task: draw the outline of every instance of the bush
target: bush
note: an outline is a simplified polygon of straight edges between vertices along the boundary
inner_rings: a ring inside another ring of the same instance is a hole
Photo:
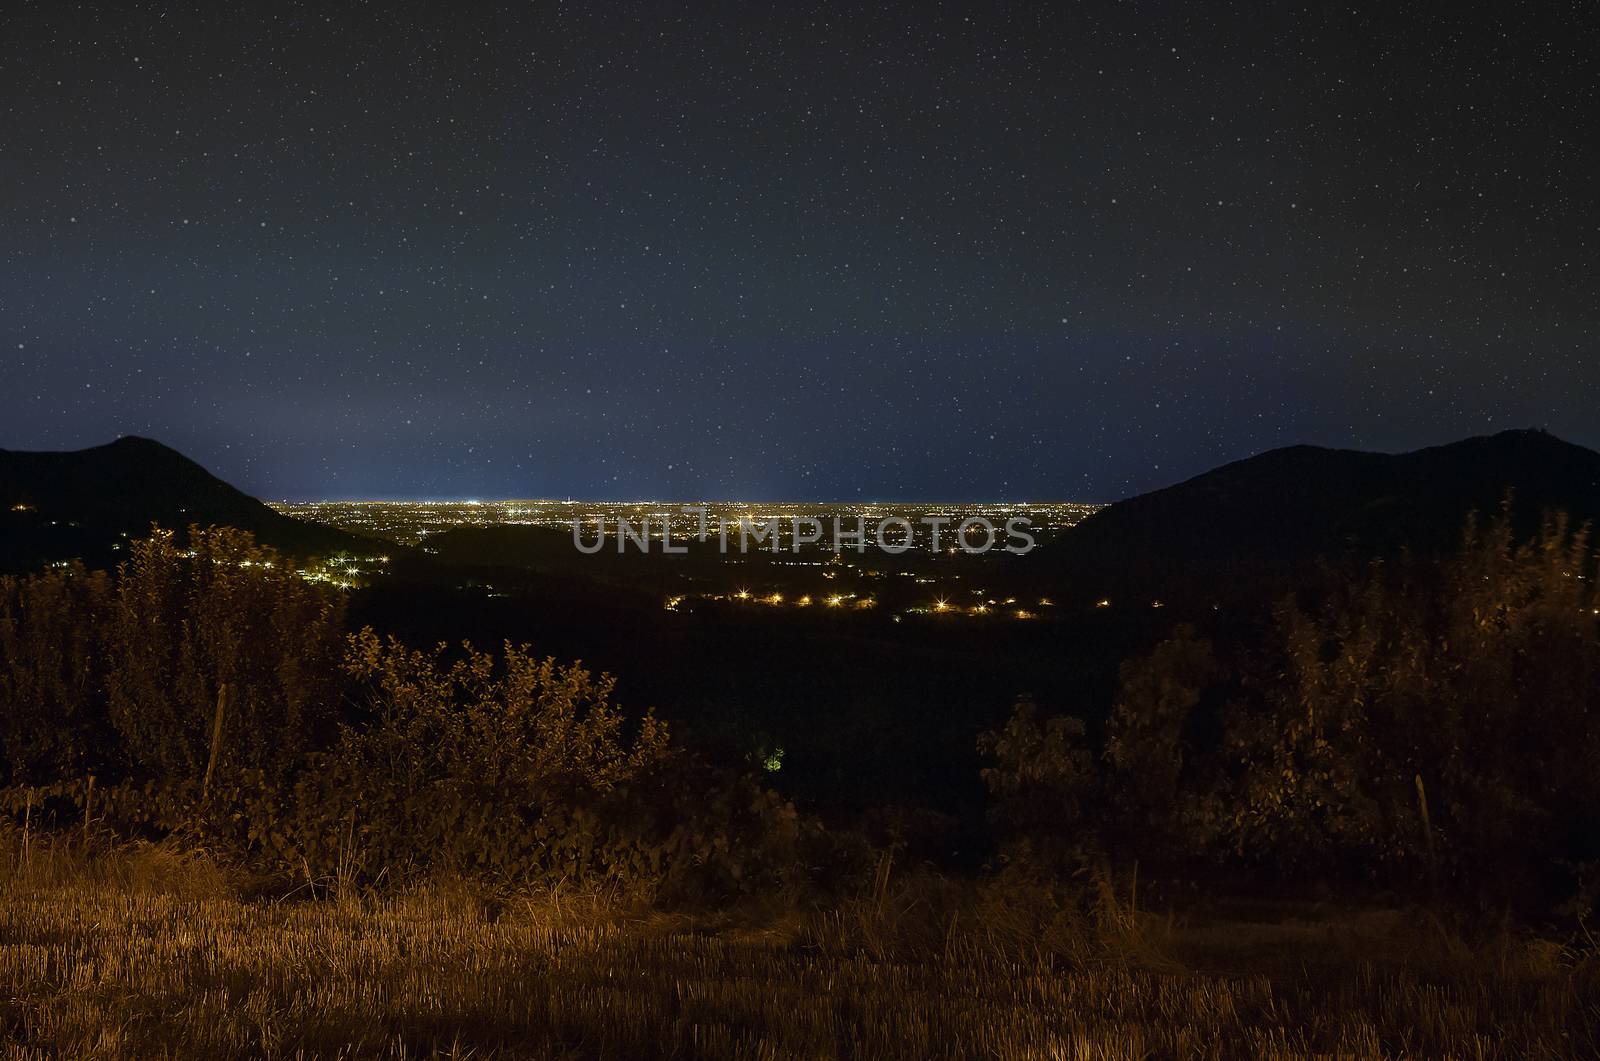
[[[1103,784],[1092,752],[1086,745],[1083,721],[1069,716],[1041,719],[1032,698],[1023,697],[1015,704],[1011,718],[1002,729],[979,734],[978,749],[995,763],[981,771],[992,798],[990,817],[1001,837],[1003,858],[1015,866],[1054,871],[1077,867],[1097,845],[1098,822],[1093,812],[1101,805]]]
[[[611,701],[615,682],[607,676],[532,656],[526,647],[507,644],[498,657],[466,645],[447,661],[444,645],[423,653],[365,629],[349,638],[343,669],[363,687],[368,720],[343,727],[335,745],[315,759],[297,794],[296,833],[313,868],[351,862],[371,873],[429,867],[512,879],[554,873],[577,878],[597,869],[615,871],[633,855],[612,840],[629,815],[619,795],[667,756],[667,730],[648,713],[631,724]]]
[[[179,549],[169,531],[155,530],[149,538],[130,544],[130,559],[120,567],[107,635],[109,710],[131,777],[177,786],[201,781],[208,762],[219,693],[229,688],[217,763],[219,774],[255,770],[282,784],[305,753],[327,735],[336,716],[343,619],[343,598],[300,578],[293,565],[271,549],[257,545],[248,533],[230,528],[190,528],[188,549]]]
[[[1377,565],[1362,579],[1309,609],[1288,601],[1277,612],[1275,669],[1257,676],[1259,696],[1253,708],[1237,714],[1228,749],[1242,767],[1232,831],[1237,847],[1310,866],[1346,859],[1415,876],[1441,876],[1468,890],[1527,888],[1559,860],[1593,857],[1600,832],[1600,777],[1593,768],[1600,751],[1600,613],[1587,534],[1552,516],[1533,540],[1518,544],[1504,516],[1484,528],[1470,521],[1462,551],[1439,565]]]
[[[1470,519],[1461,551],[1433,562],[1384,562],[1277,606],[1259,639],[1229,645],[1225,667],[1199,632],[1183,625],[1145,657],[1125,663],[1102,757],[1094,755],[1076,718],[1043,719],[1025,702],[1002,731],[984,735],[979,745],[995,762],[983,773],[993,795],[992,812],[1013,860],[1048,868],[1096,843],[1122,860],[1207,856],[1294,873],[1379,879],[1391,885],[1447,888],[1459,896],[1545,903],[1576,890],[1600,857],[1600,597],[1587,532],[1551,516],[1532,540],[1518,543],[1504,516],[1485,525]]]
[[[614,703],[614,679],[507,644],[497,655],[473,649],[418,651],[367,630],[345,637],[342,597],[303,580],[290,562],[236,530],[191,528],[186,549],[164,530],[133,544],[115,580],[74,567],[0,583],[0,806],[37,824],[92,818],[93,830],[185,838],[233,861],[278,874],[369,881],[444,872],[497,882],[604,881],[682,901],[793,891],[848,865],[855,854],[748,776],[721,771],[670,744],[666,727],[650,713],[629,717]],[[224,689],[221,730],[213,733]]]
[[[315,759],[295,792],[287,835],[273,840],[281,862],[301,862],[314,876],[354,874],[368,879],[445,872],[514,885],[560,881],[601,881],[643,895],[682,901],[701,901],[806,886],[819,832],[782,799],[744,775],[724,773],[670,744],[667,727],[648,712],[631,718],[614,703],[614,679],[532,654],[527,647],[506,644],[498,655],[464,644],[453,654],[441,646],[424,653],[364,630],[349,639],[345,671],[363,687],[367,719],[344,727],[336,744]]]
[[[36,785],[70,777],[81,777],[98,767],[100,752],[111,743],[106,708],[106,636],[113,595],[110,580],[103,572],[88,572],[77,564],[26,577],[0,577],[0,787]]]
[[[1208,780],[1196,774],[1205,768],[1203,743],[1195,732],[1197,707],[1222,675],[1210,641],[1199,636],[1193,625],[1181,624],[1146,657],[1122,665],[1120,690],[1109,721],[1106,749],[1108,796],[1119,831],[1137,833],[1145,850],[1166,857],[1190,852],[1210,832],[1215,812],[1205,797]]]

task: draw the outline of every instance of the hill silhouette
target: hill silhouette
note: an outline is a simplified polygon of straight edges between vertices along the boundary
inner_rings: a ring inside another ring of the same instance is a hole
[[[260,541],[297,556],[369,550],[372,542],[346,532],[285,516],[216,477],[179,452],[148,438],[127,436],[105,445],[75,451],[45,452],[0,449],[0,569],[25,570],[56,560],[78,557],[95,566],[116,563],[121,540],[146,534],[152,523],[182,532],[191,524],[234,526],[251,532]]]
[[[1174,601],[1222,600],[1288,589],[1316,568],[1319,558],[1337,563],[1395,554],[1403,548],[1424,555],[1458,545],[1468,512],[1496,513],[1509,496],[1515,525],[1523,532],[1533,529],[1545,510],[1565,510],[1577,521],[1600,518],[1600,454],[1538,430],[1513,430],[1401,454],[1387,454],[1299,445],[1275,450],[1219,467],[1198,477],[1108,506],[1038,552],[1039,574],[1060,579],[1077,599],[1119,595]]]

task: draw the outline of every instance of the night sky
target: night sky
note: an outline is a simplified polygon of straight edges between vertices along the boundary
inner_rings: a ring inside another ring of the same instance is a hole
[[[1468,5],[1112,5],[506,4],[499,14],[470,4],[194,6],[9,3],[0,15],[0,447],[77,448],[135,432],[171,443],[246,490],[268,498],[415,497],[1113,499],[1292,441],[1399,450],[1510,427],[1543,426],[1578,443],[1599,446],[1600,160],[1597,14],[1588,4]]]

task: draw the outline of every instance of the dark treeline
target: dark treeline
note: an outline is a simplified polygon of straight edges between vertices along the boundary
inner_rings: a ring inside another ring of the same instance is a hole
[[[1041,704],[1067,709],[1085,696],[1108,707],[1116,690],[1118,662],[1155,644],[1171,625],[1163,611],[1139,607],[1074,610],[1028,622],[895,613],[890,609],[779,609],[711,601],[676,611],[663,610],[661,595],[605,584],[578,574],[407,562],[349,596],[349,621],[421,645],[467,638],[482,645],[527,641],[557,658],[586,660],[615,675],[628,703],[653,705],[672,723],[675,736],[707,755],[760,768],[765,781],[834,824],[883,823],[879,838],[913,844],[916,855],[975,867],[985,856],[984,792],[973,734],[1004,721],[1019,691],[1033,692]],[[975,583],[999,596],[992,580]]]
[[[764,784],[748,759],[683,735],[648,711],[625,712],[612,678],[508,642],[489,652],[465,643],[419,648],[349,621],[346,596],[300,577],[292,562],[234,529],[193,529],[182,548],[164,531],[134,544],[115,575],[68,565],[0,581],[0,778],[7,810],[22,821],[190,839],[241,864],[291,880],[394,880],[443,869],[507,883],[560,879],[606,880],[666,899],[798,894],[856,877],[870,861],[870,841],[893,844],[909,831],[869,816],[824,827]],[[1469,525],[1460,551],[1436,559],[1380,561],[1357,571],[1325,571],[1305,590],[1251,616],[1177,623],[1152,650],[1125,661],[1109,701],[1089,688],[1071,714],[1021,698],[1010,720],[991,729],[975,714],[963,739],[974,752],[973,791],[988,793],[984,847],[997,870],[1056,878],[1090,867],[1139,865],[1164,878],[1326,883],[1579,916],[1592,908],[1600,851],[1600,608],[1589,536],[1558,517],[1521,542],[1505,518]],[[917,733],[882,732],[878,747],[917,747]],[[931,809],[897,806],[900,825]],[[717,659],[705,658],[708,688],[716,690]]]
[[[671,740],[667,727],[648,713],[627,715],[613,699],[614,680],[508,643],[492,654],[465,644],[417,650],[366,629],[346,630],[343,594],[301,579],[290,561],[238,530],[192,528],[184,549],[166,531],[134,544],[115,578],[72,565],[0,582],[0,774],[10,811],[40,824],[91,817],[96,828],[189,838],[252,868],[308,882],[396,880],[441,869],[502,882],[602,879],[659,896],[705,898],[806,886],[860,852],[827,850],[836,839],[798,816],[789,804],[736,772],[715,769]]]
[[[1252,622],[1181,623],[1153,651],[1123,664],[1119,693],[1103,726],[1069,715],[1045,718],[1025,700],[1006,725],[980,738],[993,763],[985,772],[1007,856],[1022,864],[1063,869],[1096,858],[1138,858],[1176,873],[1246,869],[1258,880],[1315,880],[1520,909],[1586,914],[1595,904],[1600,842],[1600,604],[1588,531],[1550,517],[1530,540],[1517,542],[1507,515],[1483,525],[1471,518],[1460,551],[1424,561],[1403,556],[1345,572],[1323,569],[1304,592],[1283,598]]]

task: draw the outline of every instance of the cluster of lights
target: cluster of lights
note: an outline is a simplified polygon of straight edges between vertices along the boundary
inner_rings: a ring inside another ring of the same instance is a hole
[[[1016,604],[1014,598],[1009,598],[1000,604],[993,601],[984,601],[968,606],[958,606],[941,597],[935,600],[930,607],[924,610],[943,615],[958,614],[981,616],[1000,613],[1000,608]],[[1036,619],[1036,613],[1022,608],[1013,608],[1010,613],[1015,619]]]
[[[952,615],[980,616],[1003,615],[1019,620],[1034,620],[1040,618],[1041,610],[1055,607],[1051,597],[1039,597],[1035,605],[1026,605],[1013,596],[998,600],[994,598],[981,598],[973,604],[958,604],[945,597],[938,597],[927,605],[911,608],[912,612]],[[780,606],[787,603],[794,607],[809,607],[816,603],[831,609],[855,608],[862,609],[877,607],[876,598],[837,593],[820,597],[804,594],[792,599],[777,591],[759,594],[743,586],[729,594],[711,593],[696,595],[705,600],[726,600],[771,606]],[[667,597],[664,606],[666,610],[677,611],[690,598],[689,593]],[[1096,608],[1111,608],[1112,602],[1108,597],[1093,602]],[[1164,608],[1164,601],[1157,599],[1151,601],[1151,608]]]
[[[808,607],[818,603],[830,609],[874,609],[878,603],[874,597],[859,597],[855,594],[832,594],[818,599],[807,593],[789,600],[780,592],[756,594],[742,587],[728,595],[709,593],[700,595],[705,600],[728,600],[772,606],[780,606],[787,602],[795,607]],[[1016,597],[1009,597],[1000,602],[990,598],[970,605],[957,605],[944,598],[939,598],[927,606],[914,608],[910,611],[981,616],[996,614],[1008,614],[1015,619],[1029,620],[1038,618],[1038,611],[1019,606]],[[663,607],[672,611],[678,611],[689,596],[681,594],[668,597]],[[1047,608],[1051,603],[1048,598],[1040,598],[1039,605]],[[900,622],[901,616],[895,615],[895,620]]]
[[[820,600],[810,594],[803,594],[792,599],[777,591],[763,594],[752,593],[748,588],[741,587],[730,594],[710,593],[695,595],[705,600],[731,600],[743,603],[751,603],[777,607],[787,603],[796,608],[811,607]],[[844,594],[833,594],[820,598],[821,604],[832,609],[852,608],[857,609],[869,609],[877,606],[876,597],[858,597],[855,593]],[[664,609],[671,611],[679,611],[691,595],[687,594],[678,594],[666,598]]]
[[[303,569],[298,572],[301,578],[310,582],[329,584],[341,589],[351,589],[357,587],[362,571],[362,565],[381,567],[389,563],[390,558],[385,555],[373,557],[354,557],[339,555],[327,559],[317,568]]]
[[[853,525],[857,517],[874,526],[884,517],[905,518],[919,529],[913,535],[915,548],[933,549],[931,535],[923,532],[926,520],[935,516],[952,528],[968,517],[982,517],[998,525],[1013,517],[1026,518],[1034,526],[1047,532],[1073,526],[1099,507],[1075,502],[1039,503],[996,502],[966,505],[915,506],[808,504],[753,508],[749,503],[721,501],[679,502],[651,501],[623,502],[567,501],[552,499],[476,499],[424,502],[377,501],[278,503],[272,507],[285,514],[411,544],[451,528],[502,525],[540,526],[569,532],[575,519],[590,531],[625,518],[636,524],[648,517],[655,539],[661,527],[670,523],[672,539],[685,540],[712,526],[762,525],[770,521],[792,528],[796,520],[813,520],[830,527],[836,517]]]

